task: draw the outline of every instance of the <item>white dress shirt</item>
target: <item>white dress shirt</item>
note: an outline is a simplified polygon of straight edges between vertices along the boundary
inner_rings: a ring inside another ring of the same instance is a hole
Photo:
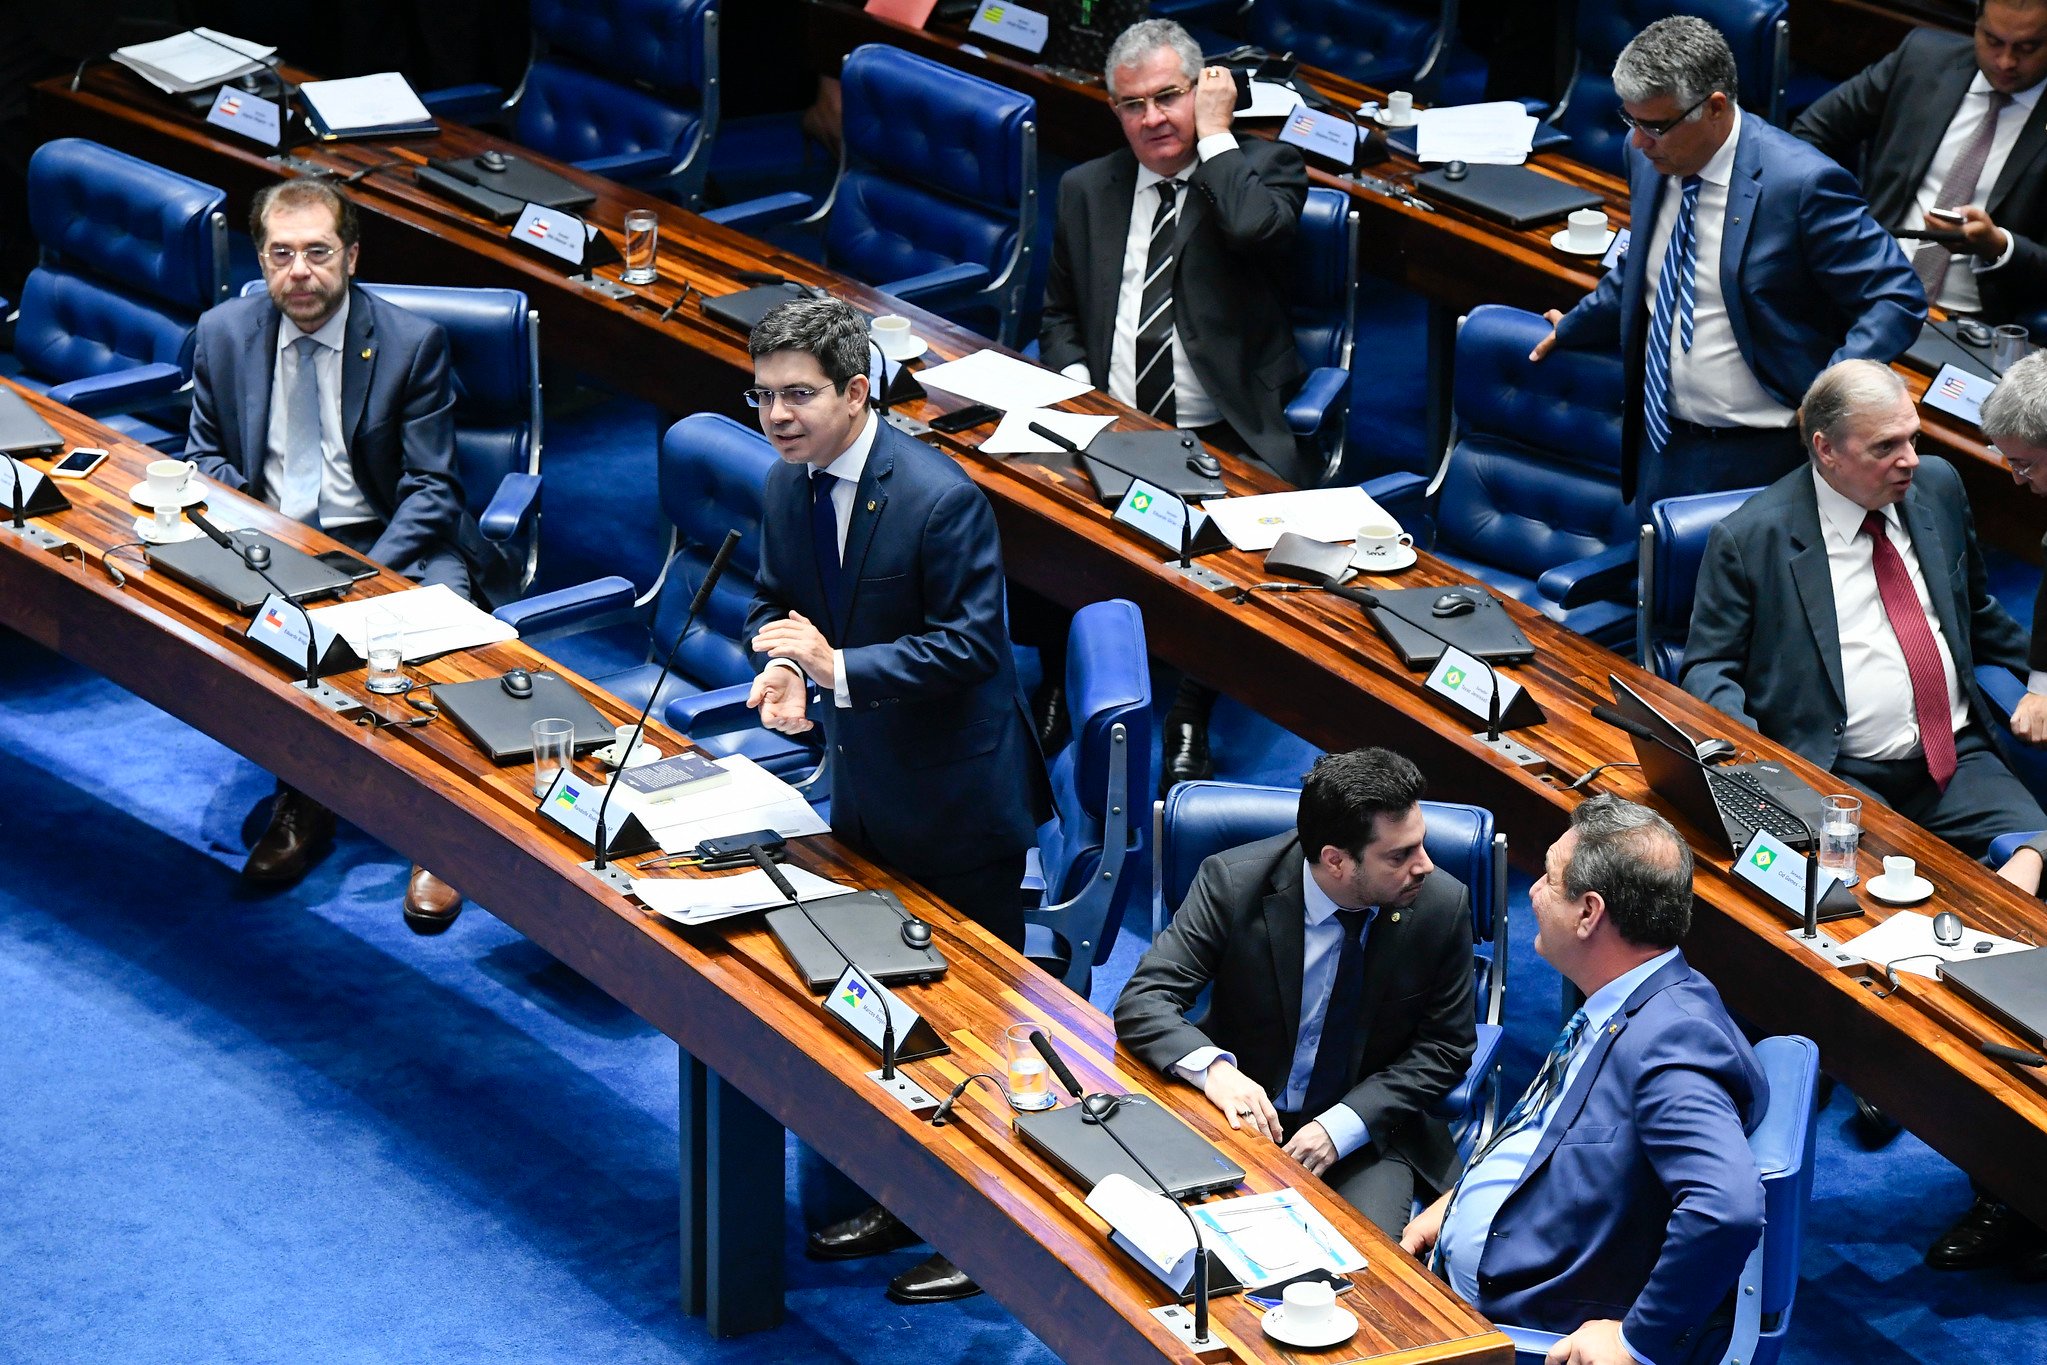
[[[1916,227],[1924,222],[1960,153],[1974,135],[1988,110],[1991,88],[1987,77],[1978,69],[1935,151],[1920,187],[1909,222],[1900,227]],[[1985,206],[2021,133],[2037,105],[2045,81],[2015,95],[2002,112],[1970,204]],[[1955,269],[1953,261],[1944,278],[1937,304],[1950,312],[1977,312],[1982,305],[1975,275],[2005,265],[2015,248],[2015,235],[2007,230],[2007,249],[1993,261],[1970,254],[1955,257],[1968,262],[1970,270]]]
[[[1833,488],[1814,470],[1819,514],[1826,547],[1839,632],[1846,719],[1839,752],[1849,757],[1879,760],[1905,760],[1923,752],[1907,661],[1886,616],[1873,565],[1873,542],[1860,531],[1866,510]],[[1958,732],[1969,722],[1952,654],[1932,605],[1919,559],[1895,505],[1882,509],[1890,542],[1897,548],[1940,653],[1954,730]]]
[[[1701,181],[1694,218],[1695,293],[1693,346],[1687,352],[1681,344],[1682,318],[1673,311],[1670,404],[1674,417],[1702,426],[1776,429],[1790,426],[1795,412],[1774,399],[1762,388],[1741,353],[1729,319],[1719,274],[1729,189],[1744,116],[1737,107],[1730,135],[1698,174]],[[1648,245],[1643,306],[1653,315],[1657,283],[1683,195],[1682,179],[1666,175]]]
[[[861,427],[845,450],[825,467],[822,474],[807,477],[831,477],[834,481],[830,492],[837,522],[837,541],[842,562],[859,483],[876,437],[880,419],[863,411]],[[832,653],[834,674],[834,704],[840,708],[849,708],[852,704],[848,687],[843,649],[834,649]],[[768,666],[779,665],[801,673],[805,672],[793,659],[772,658]]]
[[[357,485],[341,427],[342,354],[351,300],[345,293],[340,306],[314,333],[306,334],[287,318],[280,317],[267,430],[267,451],[263,481],[265,502],[279,508],[287,465],[288,397],[300,358],[293,345],[301,336],[310,335],[316,343],[313,364],[320,406],[322,472],[317,525],[326,528],[381,520]]]

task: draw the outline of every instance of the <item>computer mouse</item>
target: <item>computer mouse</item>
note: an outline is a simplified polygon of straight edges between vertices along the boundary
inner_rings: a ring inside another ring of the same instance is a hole
[[[1464,161],[1452,159],[1446,162],[1443,167],[1443,174],[1445,179],[1451,181],[1458,181],[1464,179],[1468,173],[1468,166]]]
[[[1222,467],[1217,457],[1205,448],[1197,447],[1193,453],[1189,455],[1186,462],[1189,469],[1202,477],[1214,479],[1222,476]]]
[[[510,159],[498,150],[492,149],[484,151],[478,158],[478,163],[481,168],[495,172],[501,172],[507,169]]]
[[[1452,618],[1472,613],[1478,605],[1476,600],[1467,594],[1456,592],[1446,592],[1437,598],[1431,608],[1432,615],[1438,618]]]
[[[533,682],[530,673],[526,669],[514,668],[509,670],[502,676],[501,685],[506,694],[515,698],[529,698],[533,692]]]
[[[1973,319],[1959,319],[1956,323],[1956,330],[1959,337],[1969,344],[1977,346],[1988,346],[1992,343],[1993,333],[1989,326]]]
[[[901,936],[906,945],[914,949],[924,949],[930,946],[932,938],[930,923],[914,917],[905,919],[901,926]]]
[[[1964,930],[1962,922],[1954,911],[1943,910],[1933,917],[1932,930],[1936,942],[1943,946],[1950,947],[1960,943]]]
[[[1719,762],[1736,755],[1737,751],[1736,746],[1724,739],[1715,738],[1701,741],[1696,745],[1696,753],[1701,762],[1710,764]]]

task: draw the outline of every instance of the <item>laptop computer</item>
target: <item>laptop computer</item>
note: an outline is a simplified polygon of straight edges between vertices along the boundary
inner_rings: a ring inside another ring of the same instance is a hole
[[[205,536],[181,542],[150,546],[146,552],[152,567],[245,615],[252,616],[274,590],[262,577],[246,565],[240,553],[226,549]],[[259,531],[245,529],[229,532],[230,539],[242,545],[267,544],[271,555],[268,571],[292,600],[302,602],[344,593],[354,582],[354,576]]]
[[[1768,761],[1704,769],[1660,744],[1630,736],[1646,785],[1702,830],[1721,830],[1728,844],[1721,852],[1731,855],[1746,845],[1755,829],[1763,829],[1797,851],[1810,851],[1813,840],[1808,832],[1757,794],[1766,791],[1816,828],[1821,820],[1821,795],[1778,764]],[[1667,742],[1685,752],[1697,752],[1692,739],[1616,675],[1608,675],[1618,711],[1663,736]]]
[[[1518,229],[1563,219],[1576,209],[1604,207],[1604,196],[1521,166],[1475,164],[1468,167],[1464,177],[1452,180],[1444,170],[1435,170],[1416,176],[1413,188],[1427,199],[1438,199],[1466,209],[1479,216]]]
[[[55,453],[64,446],[64,438],[17,393],[9,389],[0,389],[0,454],[23,456]]]
[[[2047,955],[2037,949],[1941,963],[1937,969],[1939,976],[1984,1010],[2002,1020],[2036,1048],[2047,1047]]]
[[[818,924],[874,980],[886,986],[934,980],[947,970],[947,960],[933,947],[914,947],[903,941],[902,926],[910,917],[900,901],[887,890],[865,890],[804,903],[810,914],[786,905],[767,914],[766,923],[798,974],[813,992],[826,993],[845,971],[846,960],[818,931]]]
[[[1193,433],[1174,431],[1102,431],[1084,449],[1078,459],[1096,487],[1102,504],[1113,508],[1123,502],[1131,486],[1132,476],[1103,462],[1108,461],[1134,472],[1151,485],[1167,489],[1185,499],[1195,502],[1225,496],[1223,480],[1199,473],[1188,462],[1204,450]]]
[[[1388,642],[1408,668],[1433,667],[1442,654],[1444,640],[1471,655],[1497,665],[1526,662],[1534,658],[1535,648],[1494,595],[1473,584],[1456,589],[1438,587],[1379,591],[1377,597],[1430,628],[1427,632],[1379,607],[1365,609]],[[1455,590],[1475,600],[1474,610],[1456,617],[1435,617],[1431,611],[1436,601]]]
[[[1116,1135],[1137,1152],[1173,1196],[1184,1198],[1232,1188],[1245,1179],[1243,1169],[1167,1110],[1141,1095],[1126,1096],[1108,1122],[1116,1127]],[[1097,1124],[1084,1123],[1082,1107],[1075,1105],[1015,1116],[1015,1126],[1022,1139],[1076,1181],[1081,1188],[1089,1191],[1107,1175],[1122,1174],[1146,1190],[1156,1188],[1142,1170]]]
[[[615,727],[569,683],[548,672],[529,673],[530,694],[521,698],[506,691],[502,677],[496,676],[459,683],[435,685],[432,698],[497,765],[529,760],[533,754],[532,724],[539,719],[556,718],[570,721],[574,728],[571,748],[580,755],[615,741]]]

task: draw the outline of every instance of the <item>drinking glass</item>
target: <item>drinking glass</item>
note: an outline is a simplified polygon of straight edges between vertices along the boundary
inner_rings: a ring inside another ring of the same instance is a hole
[[[1051,1090],[1045,1061],[1030,1042],[1030,1035],[1043,1027],[1034,1021],[1010,1025],[1003,1034],[1009,1101],[1019,1111],[1037,1111],[1052,1107],[1057,1101]]]
[[[531,728],[534,758],[533,792],[536,798],[544,798],[560,773],[571,766],[575,729],[573,722],[558,718],[546,718],[534,722]]]
[[[1822,870],[1837,873],[1843,885],[1854,885],[1857,880],[1856,856],[1859,840],[1861,801],[1855,796],[1840,794],[1823,797],[1818,861]]]
[[[1992,369],[2001,377],[2013,365],[2030,353],[2032,348],[2027,327],[2015,324],[2004,324],[1993,328],[1992,351]]]
[[[366,686],[372,693],[389,694],[404,692],[409,686],[403,667],[403,630],[397,617],[385,611],[367,612],[365,629],[366,643],[365,657],[368,668]]]
[[[658,251],[658,217],[652,210],[634,209],[624,215],[625,240],[624,263],[621,279],[627,284],[644,285],[653,283],[657,279],[656,262]]]

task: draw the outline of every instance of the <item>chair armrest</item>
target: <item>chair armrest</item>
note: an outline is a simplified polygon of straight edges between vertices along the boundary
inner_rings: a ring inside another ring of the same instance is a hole
[[[1976,681],[1990,703],[1998,710],[2000,723],[2006,723],[2027,692],[2026,683],[2011,670],[2000,665],[1987,664],[1978,666],[1975,671]]]
[[[1492,1073],[1504,1035],[1504,1027],[1480,1022],[1474,1055],[1465,1076],[1454,1089],[1429,1109],[1433,1116],[1447,1120],[1457,1119],[1474,1112],[1483,1099],[1488,1079]]]
[[[2011,858],[2021,846],[2040,836],[2041,831],[2021,831],[2000,835],[1991,842],[1985,861],[1993,868],[2001,866]]]
[[[580,625],[600,616],[631,608],[638,595],[632,583],[623,577],[611,576],[516,601],[496,609],[492,614],[498,619],[514,626],[524,636]]]
[[[713,734],[755,724],[756,715],[746,704],[751,684],[735,684],[673,699],[664,710],[663,719],[670,728],[682,734],[692,736]]]
[[[1538,591],[1562,608],[1571,609],[1595,601],[1618,600],[1636,580],[1640,551],[1634,543],[1615,546],[1598,554],[1562,564],[1542,574],[1537,583]]]
[[[1516,101],[1524,108],[1527,113],[1539,119],[1544,119],[1549,115],[1552,109],[1552,105],[1549,101],[1530,97],[1517,97]]]
[[[156,362],[126,369],[85,377],[52,387],[46,396],[84,414],[100,414],[114,412],[141,402],[159,400],[176,393],[187,381],[179,366]]]
[[[577,168],[623,182],[657,175],[671,168],[675,161],[674,155],[662,150],[623,153],[572,162]]]
[[[877,286],[880,292],[928,309],[952,297],[968,295],[984,289],[992,281],[992,274],[984,267],[968,263],[954,265]]]
[[[418,97],[432,114],[457,122],[470,123],[503,110],[507,96],[504,88],[488,83],[475,83],[426,92]]]
[[[1360,486],[1379,506],[1416,537],[1418,543],[1426,543],[1420,530],[1428,520],[1427,501],[1428,478],[1420,474],[1411,472],[1398,472],[1373,477]]]
[[[515,472],[504,476],[479,521],[479,527],[485,538],[498,542],[508,541],[531,520],[541,492],[542,480],[540,475]]]
[[[707,209],[701,215],[706,220],[728,226],[749,230],[800,219],[812,210],[814,202],[810,195],[790,190],[719,208]]]
[[[1286,405],[1284,415],[1290,430],[1297,436],[1311,436],[1322,429],[1332,408],[1342,411],[1338,406],[1346,396],[1351,379],[1349,371],[1333,367],[1321,367],[1310,372],[1299,391]]]
[[[1517,1362],[1525,1360],[1542,1361],[1553,1346],[1563,1339],[1561,1335],[1529,1329],[1503,1325],[1497,1328],[1512,1341],[1515,1350]]]

